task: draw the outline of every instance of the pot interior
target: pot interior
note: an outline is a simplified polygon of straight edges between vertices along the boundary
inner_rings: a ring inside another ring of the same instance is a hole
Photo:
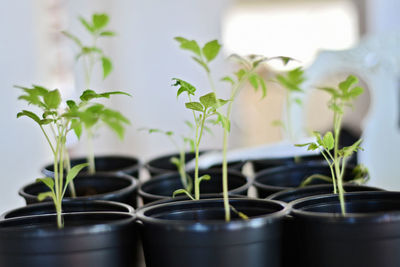
[[[103,194],[115,191],[121,190],[129,186],[134,182],[129,179],[122,179],[117,176],[111,176],[96,174],[92,176],[78,175],[74,180],[76,190],[77,197],[82,197]],[[37,196],[40,193],[48,191],[48,187],[42,183],[36,183],[27,187],[25,191],[26,193]],[[69,189],[67,188],[66,197],[70,197]]]
[[[160,179],[156,179],[150,180],[147,184],[143,184],[142,189],[145,192],[154,195],[169,197],[172,196],[174,191],[183,188],[183,187],[179,174],[171,174]],[[212,178],[209,180],[205,180],[200,183],[200,190],[201,194],[205,194],[220,193],[223,191],[222,184],[222,174],[217,172],[201,172],[199,176],[205,174],[209,174]],[[233,190],[243,186],[247,184],[247,180],[244,176],[237,174],[229,173],[228,186],[228,190]],[[190,177],[195,177],[191,172]]]
[[[135,158],[131,157],[115,156],[98,156],[100,157],[95,157],[95,163],[96,171],[99,172],[113,172],[120,171],[126,169],[131,168],[139,164],[139,161]],[[77,159],[72,159],[71,162],[71,166],[73,166],[84,163],[88,163],[86,158],[79,158]],[[53,173],[54,169],[53,165],[49,165],[44,168]],[[85,172],[87,171],[87,167],[86,167],[81,171]]]
[[[283,187],[299,187],[302,182],[311,175],[318,174],[326,176],[331,177],[330,169],[327,165],[319,164],[299,164],[297,165],[283,166],[263,171],[257,174],[255,181],[261,184],[270,186]],[[344,180],[347,181],[353,179],[352,173],[353,169],[354,168],[348,167],[345,169]],[[314,179],[309,185],[324,184],[329,183],[320,179]]]
[[[346,212],[355,214],[360,213],[375,213],[396,212],[400,212],[400,193],[396,192],[360,192],[358,193],[349,193],[345,195]],[[321,213],[341,213],[340,203],[338,195],[323,195],[323,196],[312,198],[308,198],[303,201],[300,200],[295,202],[293,208],[303,211]]]
[[[175,202],[163,205],[154,206],[143,213],[144,215],[150,217],[165,220],[194,221],[225,221],[225,213],[222,199],[212,199],[208,200]],[[284,206],[278,203],[261,200],[251,199],[230,199],[230,204],[238,211],[243,213],[250,218],[262,216],[283,210]],[[244,220],[239,217],[237,213],[231,212],[232,219]]]

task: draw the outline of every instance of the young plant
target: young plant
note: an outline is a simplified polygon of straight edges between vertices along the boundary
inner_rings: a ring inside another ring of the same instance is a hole
[[[223,176],[223,190],[225,217],[225,221],[230,221],[231,215],[230,211],[232,207],[229,203],[228,189],[227,154],[228,141],[230,129],[230,120],[233,104],[240,90],[248,83],[253,87],[255,91],[261,90],[262,98],[266,97],[267,89],[264,78],[258,74],[257,69],[261,66],[263,62],[275,59],[282,60],[285,65],[292,59],[287,57],[278,57],[268,58],[257,55],[250,55],[246,57],[242,57],[238,55],[234,54],[229,57],[237,62],[240,67],[238,71],[234,73],[235,77],[231,76],[224,76],[221,80],[230,84],[231,88],[229,100],[222,103],[227,104],[226,113],[216,112],[217,118],[216,122],[217,122],[223,127],[223,162],[222,166]],[[195,40],[191,40],[181,37],[176,37],[175,40],[179,42],[181,50],[182,49],[190,51],[193,55],[193,60],[200,64],[205,71],[216,100],[216,108],[221,106],[220,100],[216,96],[217,91],[211,73],[209,63],[216,58],[220,51],[221,46],[216,39],[207,43],[201,48]],[[246,217],[242,214],[238,214],[242,217]]]
[[[67,172],[66,178],[64,175],[64,157],[66,149],[66,139],[67,135],[73,128],[74,118],[68,115],[70,111],[67,109],[62,109],[62,102],[60,93],[57,89],[53,90],[49,90],[41,86],[34,85],[32,88],[16,86],[25,92],[18,99],[26,101],[29,104],[37,107],[41,110],[40,114],[36,114],[32,111],[24,110],[17,114],[17,118],[24,116],[29,117],[38,124],[44,135],[53,155],[54,178],[46,177],[37,179],[38,182],[43,182],[51,191],[40,193],[37,200],[41,201],[49,197],[52,199],[56,209],[57,217],[57,224],[59,228],[63,228],[62,211],[62,201],[68,186],[73,180],[82,168],[86,167],[88,164],[80,164],[75,166]]]
[[[122,140],[124,138],[125,126],[130,124],[130,120],[116,110],[111,109],[100,103],[91,102],[96,99],[108,98],[112,95],[124,95],[131,96],[130,94],[120,91],[116,91],[101,93],[97,93],[92,90],[85,90],[80,97],[80,102],[78,103],[72,100],[68,100],[67,104],[70,110],[69,116],[73,118],[71,126],[78,138],[80,138],[84,128],[90,138],[92,137],[96,127],[101,123],[107,126]],[[93,145],[90,145],[88,154],[89,172],[91,174],[95,173],[95,166]]]
[[[112,70],[112,63],[109,57],[107,57],[101,48],[96,44],[100,38],[106,38],[115,36],[115,32],[105,29],[109,22],[109,16],[104,13],[98,14],[96,13],[92,15],[91,20],[87,20],[83,17],[79,17],[79,20],[86,30],[91,37],[91,44],[85,45],[82,40],[75,35],[67,31],[62,32],[65,36],[72,40],[78,47],[79,51],[76,55],[76,60],[81,60],[83,64],[85,79],[86,88],[90,88],[91,79],[93,70],[96,64],[101,62],[102,67],[103,71],[103,80],[109,75]]]
[[[174,136],[174,132],[170,131],[165,131],[158,129],[153,128],[151,129],[142,129],[144,130],[148,130],[149,133],[159,133],[165,135],[171,142],[179,152],[179,157],[173,157],[170,159],[171,163],[175,165],[179,173],[181,180],[182,184],[187,192],[191,194],[192,193],[193,183],[192,179],[186,172],[186,160],[185,153],[189,144],[190,148],[190,151],[193,152],[195,151],[195,143],[194,139],[185,136],[181,136],[181,145],[179,145]],[[188,121],[184,121],[193,131],[194,127],[193,124]]]
[[[83,124],[87,136],[88,148],[87,161],[89,164],[89,173],[95,173],[95,160],[93,146],[94,129],[98,122],[102,121],[122,139],[124,134],[124,124],[129,124],[129,120],[120,113],[114,110],[109,109],[100,104],[87,105],[89,101],[96,98],[108,98],[112,94],[121,94],[130,95],[123,92],[110,92],[99,94],[95,93],[93,90],[89,90],[91,83],[93,70],[95,65],[101,63],[104,79],[111,73],[113,65],[111,59],[105,55],[103,49],[98,46],[97,42],[102,38],[107,38],[115,36],[115,32],[107,29],[106,28],[109,22],[109,16],[104,13],[96,13],[92,15],[91,20],[87,20],[83,17],[79,17],[80,22],[91,37],[92,43],[87,45],[75,35],[67,31],[62,32],[65,36],[71,39],[78,46],[79,50],[76,56],[76,60],[82,60],[85,77],[85,85],[86,89],[80,98],[83,101],[79,107],[80,120]],[[82,125],[74,125],[77,132],[77,136],[81,137]]]
[[[317,89],[325,91],[331,96],[327,106],[333,111],[333,133],[329,131],[323,136],[318,132],[313,132],[316,138],[316,142],[296,145],[299,146],[307,146],[309,150],[319,150],[326,160],[329,165],[335,194],[339,194],[342,215],[346,214],[346,210],[343,185],[343,179],[346,163],[350,156],[355,152],[362,148],[360,146],[362,140],[360,139],[350,146],[339,149],[339,142],[343,116],[345,107],[351,107],[354,100],[363,93],[364,89],[356,85],[359,81],[354,75],[349,75],[345,80],[339,83],[338,88],[325,87]]]
[[[208,175],[203,175],[199,178],[199,168],[198,164],[200,144],[206,127],[206,122],[213,117],[218,116],[218,118],[223,115],[216,110],[222,106],[226,104],[228,101],[221,99],[217,99],[216,94],[214,93],[208,93],[204,95],[199,97],[198,101],[193,101],[193,97],[195,97],[196,88],[189,83],[180,79],[174,78],[173,81],[176,82],[172,85],[178,87],[177,93],[177,97],[178,97],[185,92],[189,101],[185,103],[185,107],[190,110],[193,116],[194,134],[195,161],[194,180],[194,197],[185,189],[180,189],[174,192],[174,196],[177,194],[183,193],[189,196],[190,198],[198,200],[200,199],[200,183],[204,180],[210,180],[211,177]]]
[[[285,106],[286,104],[286,116],[285,121],[277,120],[273,122],[274,125],[282,127],[287,136],[289,140],[294,141],[295,137],[291,126],[292,124],[292,120],[290,112],[291,108],[293,104],[301,105],[302,103],[300,98],[296,97],[296,93],[297,94],[305,92],[300,88],[305,79],[303,69],[300,67],[297,68],[293,69],[284,74],[280,74],[276,75],[276,79],[279,84],[285,89],[286,93]]]

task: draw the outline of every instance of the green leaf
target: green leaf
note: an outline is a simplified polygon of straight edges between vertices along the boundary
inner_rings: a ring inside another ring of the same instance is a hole
[[[257,74],[253,74],[249,76],[248,79],[250,83],[255,90],[256,91],[258,90],[259,86],[258,80],[258,76]]]
[[[210,71],[210,70],[208,66],[205,62],[200,59],[196,57],[192,57],[193,61],[194,60],[203,67],[206,71],[208,74]]]
[[[247,73],[247,71],[243,69],[241,69],[235,73],[236,77],[237,77],[238,81],[242,80],[242,79]]]
[[[66,190],[69,184],[78,174],[81,170],[90,165],[87,163],[83,163],[81,164],[75,165],[75,166],[71,168],[67,175],[66,180],[64,187],[62,196],[64,196]]]
[[[230,132],[230,122],[228,118],[222,114],[218,112],[217,113],[218,118],[217,120],[221,125],[225,131]]]
[[[345,80],[339,83],[339,87],[342,92],[347,92],[351,86],[357,83],[358,83],[358,78],[353,75],[349,75]]]
[[[176,157],[171,157],[170,160],[170,162],[176,166],[179,171],[179,169],[181,164],[180,160]]]
[[[171,86],[179,86],[179,88],[177,92],[177,97],[184,92],[187,92],[188,95],[194,95],[196,89],[194,86],[187,82],[183,80],[176,78],[171,79],[176,82]]]
[[[191,121],[185,120],[184,122],[189,128],[193,130],[194,128],[194,127],[193,123],[189,122]]]
[[[76,43],[79,47],[83,47],[82,43],[79,38],[72,34],[66,31],[61,31],[62,34],[70,39]]]
[[[200,97],[199,99],[201,103],[206,109],[210,107],[216,107],[217,105],[217,101],[215,93],[211,92],[212,93],[209,93]]]
[[[175,37],[174,39],[180,43],[180,48],[184,50],[187,50],[192,52],[198,56],[201,57],[201,50],[199,46],[195,40],[189,40],[185,38],[181,37]]]
[[[52,192],[54,189],[54,179],[49,177],[44,177],[46,178],[40,178],[36,179],[36,182],[40,182],[44,183]]]
[[[261,76],[258,75],[258,80],[262,90],[262,98],[265,98],[267,94],[267,89],[266,84],[264,80]]]
[[[40,125],[46,125],[51,123],[55,120],[49,119],[43,119],[40,121]]]
[[[112,70],[113,66],[112,68],[112,63],[110,59],[106,57],[103,56],[101,59],[102,63],[103,73],[103,79],[104,79],[109,75]]]
[[[189,102],[185,103],[186,108],[197,111],[203,112],[204,108],[202,104],[198,102]]]
[[[100,33],[100,36],[114,36],[117,34],[115,32],[111,31],[104,31]]]
[[[41,119],[34,113],[30,111],[24,110],[22,111],[17,114],[17,118],[19,118],[23,116],[26,116],[32,119],[39,124],[41,124]]]
[[[109,18],[107,14],[103,13],[101,14],[93,14],[92,18],[92,22],[95,29],[98,30],[105,27],[108,23],[109,22]]]
[[[173,198],[177,196],[175,195],[182,194],[186,194],[191,200],[195,200],[187,190],[183,189],[177,189],[179,190],[175,190],[173,193]]]
[[[124,124],[130,124],[130,121],[119,112],[111,109],[106,108],[102,110],[101,119],[108,127],[116,133],[121,140],[124,138],[125,128]]]
[[[199,177],[199,183],[201,183],[203,181],[207,181],[211,180],[211,176],[209,175],[201,175],[203,176]]]
[[[44,193],[39,193],[37,197],[38,201],[40,202],[46,199],[47,198],[48,198],[56,199],[56,197],[54,193],[52,192],[42,192]]]
[[[350,156],[355,152],[361,149],[360,145],[362,141],[362,139],[357,140],[354,144],[350,146],[344,147],[341,149],[343,157],[345,158]]]
[[[82,132],[82,123],[77,119],[72,119],[71,122],[71,127],[73,130],[78,139],[80,139]]]
[[[202,49],[203,54],[207,60],[209,62],[213,60],[218,54],[220,50],[221,46],[218,42],[218,40],[214,40],[205,44],[203,48]]]
[[[59,106],[61,102],[61,96],[59,90],[55,89],[55,90],[50,91],[46,94],[45,94],[43,98],[45,103],[49,109],[57,109]]]
[[[81,23],[90,33],[94,33],[95,29],[94,26],[91,25],[87,20],[82,17],[80,17],[78,18]]]
[[[362,94],[363,94],[364,90],[362,87],[355,87],[353,88],[348,92],[348,96],[351,98],[355,98]]]
[[[235,84],[234,80],[229,76],[226,76],[222,78],[221,81],[223,81],[231,83],[233,86]]]
[[[323,143],[324,147],[328,150],[330,150],[334,148],[334,138],[332,132],[328,131],[324,136],[323,139]]]

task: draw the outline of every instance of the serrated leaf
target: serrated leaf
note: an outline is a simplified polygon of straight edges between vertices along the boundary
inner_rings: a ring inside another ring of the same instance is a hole
[[[203,48],[202,49],[203,54],[208,62],[212,61],[218,54],[220,50],[221,46],[218,42],[218,40],[214,40],[205,44]]]
[[[102,63],[103,73],[103,79],[104,79],[111,73],[113,66],[112,68],[112,63],[110,59],[106,57],[103,56],[101,59]]]
[[[40,124],[41,120],[36,114],[30,111],[24,110],[22,111],[17,114],[17,118],[19,118],[23,116],[26,116],[30,118],[39,124]]]
[[[92,22],[95,29],[96,30],[98,30],[105,27],[108,23],[109,22],[109,18],[107,14],[103,13],[101,14],[93,14],[92,18]]]
[[[355,152],[361,149],[362,151],[362,148],[360,146],[362,139],[357,140],[354,144],[350,146],[344,147],[341,149],[343,157],[345,157],[345,158],[350,156]]]
[[[227,130],[225,131],[230,132],[230,122],[228,118],[222,114],[218,112],[217,113],[218,119],[217,119],[219,123],[220,123],[224,130]]]
[[[59,106],[61,102],[61,95],[59,91],[60,90],[55,89],[55,90],[50,91],[44,95],[43,99],[45,104],[46,104],[49,109],[57,109]]]
[[[200,97],[199,99],[201,103],[206,109],[211,107],[215,107],[217,105],[217,101],[215,93],[211,92],[213,93],[209,93]]]
[[[199,102],[187,102],[186,104],[185,102],[185,107],[192,110],[203,112],[204,108],[202,104]]]
[[[189,40],[185,38],[181,37],[175,37],[174,39],[180,43],[180,48],[184,50],[187,50],[192,52],[198,56],[201,57],[201,50],[199,46],[195,40]]]
[[[196,89],[194,86],[187,82],[183,80],[176,78],[171,79],[176,82],[171,86],[179,86],[179,88],[177,92],[177,97],[184,92],[187,92],[189,96],[190,95],[194,95]]]
[[[330,150],[334,148],[334,138],[332,132],[328,131],[324,136],[322,142],[323,142],[323,146],[328,150]]]

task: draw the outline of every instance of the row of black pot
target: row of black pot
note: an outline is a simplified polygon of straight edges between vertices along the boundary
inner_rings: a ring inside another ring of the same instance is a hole
[[[249,216],[248,220],[240,219],[234,212],[232,222],[225,222],[222,199],[213,197],[197,201],[185,200],[185,198],[165,200],[138,209],[135,214],[132,208],[125,204],[103,201],[64,201],[64,211],[65,229],[56,229],[54,211],[50,203],[35,204],[3,214],[0,223],[0,266],[110,266],[123,267],[138,266],[136,255],[137,251],[138,232],[142,240],[147,266],[256,266],[305,266],[309,267],[358,266],[372,267],[381,266],[390,267],[400,266],[400,257],[398,253],[400,246],[400,192],[373,192],[373,188],[358,188],[354,186],[345,189],[358,191],[369,190],[368,192],[346,193],[346,205],[348,213],[344,216],[340,215],[340,205],[337,195],[316,195],[296,200],[287,205],[282,201],[254,199],[243,197],[233,197],[230,202],[233,207]],[[318,185],[318,192],[325,192],[332,187]]]

